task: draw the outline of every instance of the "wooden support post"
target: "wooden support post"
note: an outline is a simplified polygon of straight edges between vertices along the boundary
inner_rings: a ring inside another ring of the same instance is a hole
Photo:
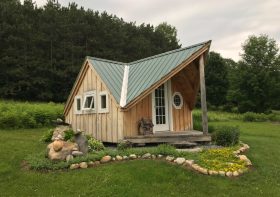
[[[208,134],[208,123],[207,112],[206,95],[205,81],[204,64],[204,59],[203,55],[201,55],[199,60],[199,64],[200,80],[200,86],[201,102],[202,118],[202,122],[203,132],[204,134]]]

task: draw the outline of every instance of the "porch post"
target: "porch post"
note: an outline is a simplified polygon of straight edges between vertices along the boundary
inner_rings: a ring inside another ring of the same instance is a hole
[[[200,86],[201,102],[202,118],[202,122],[203,132],[204,134],[208,134],[208,123],[207,112],[206,95],[205,81],[204,64],[204,59],[203,55],[201,55],[199,60],[199,64],[200,82]]]

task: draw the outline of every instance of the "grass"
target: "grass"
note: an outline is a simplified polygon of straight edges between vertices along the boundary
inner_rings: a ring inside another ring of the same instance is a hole
[[[38,141],[45,129],[13,130],[0,130],[0,192],[1,196],[44,196],[139,196],[181,196],[185,195],[192,196],[279,196],[280,190],[280,172],[279,167],[280,159],[279,155],[280,143],[280,125],[276,123],[264,122],[260,123],[242,122],[241,121],[225,122],[210,122],[212,125],[238,125],[241,129],[241,140],[249,144],[251,148],[248,155],[254,165],[254,170],[236,179],[230,179],[223,177],[212,177],[199,174],[174,165],[171,165],[163,161],[139,160],[101,165],[97,167],[83,170],[67,171],[59,171],[46,173],[33,171],[29,171],[21,169],[21,162],[28,154],[41,152],[45,149],[45,145]]]

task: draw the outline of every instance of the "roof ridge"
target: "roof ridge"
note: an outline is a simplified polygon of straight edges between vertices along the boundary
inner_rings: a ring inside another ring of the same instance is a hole
[[[105,62],[119,64],[124,65],[128,64],[126,63],[117,61],[111,60],[100,58],[88,56],[85,57],[91,59]]]
[[[163,56],[169,54],[170,54],[181,51],[195,47],[200,45],[205,44],[211,41],[212,40],[207,40],[209,41],[205,41],[200,43],[195,44],[182,48],[180,48],[173,50],[162,53],[148,57],[138,60],[128,63],[128,64],[130,67],[132,63],[133,64],[137,63],[151,59],[152,59]]]

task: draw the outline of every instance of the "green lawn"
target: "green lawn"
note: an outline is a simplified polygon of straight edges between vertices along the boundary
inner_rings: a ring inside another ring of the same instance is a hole
[[[167,164],[163,161],[139,160],[101,165],[95,168],[65,172],[42,173],[31,171],[22,170],[20,166],[23,159],[29,154],[33,152],[40,152],[46,147],[39,140],[42,134],[45,129],[0,131],[1,136],[0,141],[0,196],[79,196],[184,196],[280,196],[280,124],[268,123],[246,123],[245,122],[215,122],[210,124],[217,124],[239,125],[241,129],[241,140],[249,144],[251,148],[248,155],[254,165],[254,170],[238,178],[232,179],[221,177],[212,177],[199,174],[174,165]]]

